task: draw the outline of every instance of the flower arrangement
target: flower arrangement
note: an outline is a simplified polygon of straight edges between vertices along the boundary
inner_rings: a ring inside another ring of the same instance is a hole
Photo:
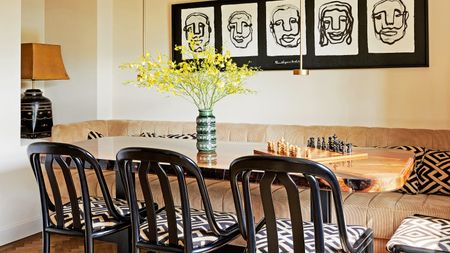
[[[244,81],[249,77],[254,75],[258,69],[247,65],[239,66],[232,61],[229,51],[224,54],[218,53],[213,47],[207,47],[204,51],[198,52],[193,52],[185,46],[178,46],[174,49],[181,52],[184,55],[190,55],[192,59],[176,62],[167,59],[160,55],[153,59],[149,53],[142,56],[137,62],[122,64],[120,68],[134,70],[137,74],[137,79],[125,83],[143,87],[150,88],[154,87],[158,92],[171,94],[184,97],[196,105],[199,110],[212,110],[215,104],[228,95],[253,93],[253,91],[244,86]],[[189,43],[195,43],[192,39]]]

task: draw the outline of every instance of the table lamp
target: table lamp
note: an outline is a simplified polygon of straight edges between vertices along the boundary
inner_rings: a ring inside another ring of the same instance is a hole
[[[21,99],[21,138],[43,138],[51,136],[51,129],[53,125],[51,100],[42,95],[42,91],[35,88],[35,81],[54,80],[68,80],[69,77],[65,69],[61,55],[61,49],[60,45],[56,45],[33,43],[25,43],[21,45],[21,79],[27,79],[32,81],[32,88],[25,91]]]

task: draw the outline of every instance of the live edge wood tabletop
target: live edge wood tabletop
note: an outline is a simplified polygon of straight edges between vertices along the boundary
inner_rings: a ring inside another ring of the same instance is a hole
[[[414,166],[414,154],[408,151],[376,148],[355,148],[353,152],[360,152],[367,153],[367,156],[363,156],[357,159],[338,161],[329,161],[321,162],[332,170],[339,179],[342,191],[351,191],[374,192],[390,191],[398,189],[402,187]],[[206,171],[217,170],[228,170],[230,163],[235,159],[241,156],[252,155],[255,150],[262,150],[266,149],[266,143],[238,142],[218,142],[216,152],[212,154],[201,154],[197,152],[195,140],[187,140],[120,136],[116,136],[78,142],[73,143],[87,150],[100,160],[114,161],[117,152],[121,149],[127,147],[148,147],[172,150],[186,155],[198,163],[198,165]]]

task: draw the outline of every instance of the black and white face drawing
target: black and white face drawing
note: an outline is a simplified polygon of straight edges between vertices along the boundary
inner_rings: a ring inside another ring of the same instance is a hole
[[[186,17],[184,26],[183,30],[185,33],[185,39],[188,40],[192,35],[193,44],[189,44],[190,49],[194,52],[201,52],[205,50],[206,46],[210,43],[211,31],[212,31],[209,19],[207,15],[203,13],[199,12],[195,12],[190,14]]]
[[[323,4],[319,9],[318,26],[320,36],[320,40],[319,42],[320,46],[324,47],[330,44],[340,44],[345,42],[349,46],[352,42],[352,34],[354,23],[354,18],[352,12],[352,6],[347,3],[339,1],[334,1]]]
[[[253,39],[252,16],[245,11],[234,11],[230,16],[228,22],[227,28],[230,34],[230,39],[233,45],[237,48],[246,48]]]
[[[405,36],[407,28],[407,22],[409,14],[404,3],[400,0],[382,0],[373,5],[372,17],[374,28],[375,33],[377,38],[386,44],[392,45],[398,41],[399,41]]]
[[[293,48],[297,47],[300,43],[300,13],[299,8],[293,5],[288,4],[278,6],[274,9],[270,23],[270,30],[277,44],[285,48]]]

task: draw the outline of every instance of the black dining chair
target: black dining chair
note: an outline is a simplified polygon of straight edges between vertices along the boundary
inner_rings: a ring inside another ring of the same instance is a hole
[[[258,252],[267,252],[271,253],[282,252],[294,252],[298,253],[309,252],[373,252],[373,233],[371,229],[359,226],[349,226],[345,224],[343,209],[342,198],[338,182],[334,173],[324,165],[308,160],[297,158],[266,156],[246,156],[234,160],[230,166],[231,187],[241,232],[243,237],[247,240],[247,252],[251,253]],[[262,220],[255,224],[251,200],[249,180],[251,172],[264,173],[259,183],[264,216]],[[336,212],[337,224],[331,224],[323,223],[320,196],[319,182],[327,184],[330,188],[333,198]],[[304,221],[301,212],[301,205],[298,188],[293,179],[293,174],[305,177],[309,185],[311,192],[312,221]],[[288,199],[290,219],[276,217],[271,188],[274,183],[284,186]],[[242,184],[242,191],[238,186]]]
[[[113,199],[106,184],[100,167],[95,158],[88,152],[76,146],[62,143],[40,142],[28,145],[28,154],[38,186],[40,195],[43,224],[42,238],[43,246],[43,252],[50,253],[50,234],[55,234],[84,237],[85,252],[93,252],[93,239],[99,239],[118,243],[118,252],[129,252],[130,222],[125,216],[130,212],[126,201]],[[94,169],[101,190],[102,196],[91,196],[86,179],[85,169]],[[61,195],[62,191],[67,191],[70,201],[64,204]],[[62,177],[57,177],[57,170],[61,170]],[[48,196],[50,191],[53,197]]]
[[[140,252],[140,249],[147,249],[151,251],[162,252],[210,252],[222,247],[239,235],[239,230],[236,217],[232,214],[213,211],[203,177],[200,170],[194,161],[184,155],[172,151],[148,148],[126,148],[119,151],[117,155],[117,160],[120,172],[124,174],[126,181],[128,197],[131,211],[132,237],[135,252]],[[204,210],[198,210],[190,207],[188,188],[186,182],[186,177],[193,177],[199,190]],[[159,186],[163,196],[164,204],[161,208],[156,209],[154,198],[155,187],[151,187],[148,178],[148,173],[155,173],[159,180]],[[144,217],[137,212],[137,188],[142,191],[147,211]],[[171,187],[171,182],[174,178],[179,191],[180,199],[179,207],[174,200],[174,191]],[[139,184],[135,183],[135,173],[139,179]]]

